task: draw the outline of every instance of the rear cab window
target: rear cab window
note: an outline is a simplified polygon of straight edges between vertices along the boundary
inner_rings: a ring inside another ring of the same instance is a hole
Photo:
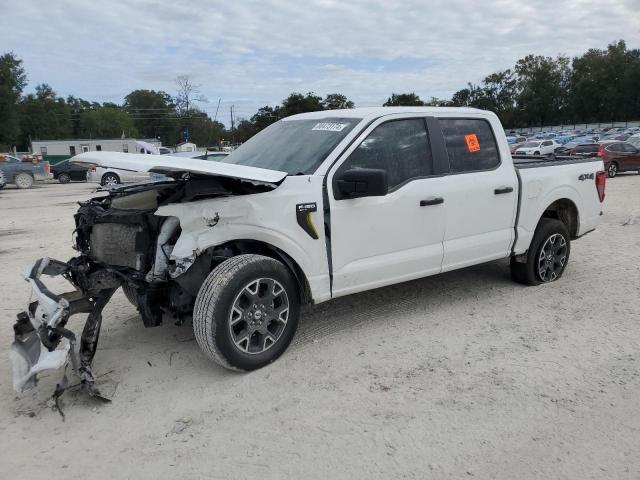
[[[438,118],[444,138],[450,166],[450,173],[461,173],[496,169],[501,162],[496,140],[489,122],[484,119],[468,119]]]

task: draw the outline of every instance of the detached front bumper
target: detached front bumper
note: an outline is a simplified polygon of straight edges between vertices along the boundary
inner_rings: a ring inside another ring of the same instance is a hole
[[[61,275],[71,282],[75,282],[82,273],[83,266],[44,258],[37,261],[25,275],[25,279],[31,286],[35,299],[24,312],[19,313],[14,328],[15,339],[12,345],[10,357],[13,365],[13,385],[15,390],[20,393],[36,386],[38,373],[46,370],[59,369],[71,362],[74,371],[80,379],[81,383],[87,385],[92,393],[94,380],[90,366],[94,355],[101,324],[101,314],[102,310],[119,285],[118,281],[105,279],[102,274],[100,289],[95,291],[82,291],[77,289],[63,294],[52,293],[40,279],[43,274],[53,276]],[[78,313],[89,313],[82,335],[80,351],[76,353],[76,336],[64,327],[71,316]],[[66,373],[58,388],[64,390],[67,384]]]

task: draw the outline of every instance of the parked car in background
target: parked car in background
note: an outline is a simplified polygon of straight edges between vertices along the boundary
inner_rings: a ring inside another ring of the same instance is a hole
[[[587,144],[596,144],[588,138],[584,137],[579,137],[568,142],[559,147],[555,151],[556,155],[569,155],[571,151],[580,145]]]
[[[133,170],[117,169],[115,168],[94,166],[89,169],[87,176],[87,181],[89,182],[98,183],[103,186],[112,186],[124,183],[136,183],[150,181],[151,177],[149,173],[145,172],[138,172]]]
[[[555,153],[555,149],[562,145],[554,140],[532,140],[522,144],[524,145],[515,151],[516,155],[551,155]]]
[[[581,143],[576,146],[566,153],[571,156],[594,157],[598,155],[598,148],[599,144],[595,143]]]
[[[152,181],[159,181],[167,178],[163,174],[136,171],[133,165],[131,169],[115,168],[94,165],[90,167],[87,176],[87,181],[98,183],[107,187],[125,183],[140,183]],[[211,152],[193,151],[195,152],[173,152],[170,154],[162,155],[163,158],[170,158],[175,160],[175,164],[179,165],[181,159],[219,160],[228,156],[230,152],[215,151]]]
[[[640,134],[635,134],[633,135],[627,139],[627,142],[637,148],[640,148]]]
[[[171,154],[172,157],[189,158],[193,159],[212,160],[219,160],[223,158],[228,156],[231,152],[219,151],[208,151],[204,152],[200,151],[196,151],[194,152],[178,152]]]
[[[598,151],[597,155],[603,159],[605,169],[610,178],[614,177],[620,172],[638,171],[640,174],[640,149],[627,142],[611,141],[598,144]]]
[[[46,180],[52,178],[49,162],[38,160],[34,161],[26,160],[21,160],[13,156],[9,155],[0,154],[0,169],[3,173],[4,180],[5,184],[14,184],[20,189],[27,189],[32,187],[34,182]]]
[[[614,134],[608,135],[601,137],[600,141],[601,140],[610,140],[625,141],[631,136],[628,134],[621,133],[618,133]]]
[[[526,142],[526,138],[524,141],[517,143],[509,145],[510,151],[513,156],[519,148],[520,149]]]
[[[55,164],[51,167],[51,173],[53,174],[53,178],[58,180],[60,183],[65,184],[71,181],[86,181],[87,179],[88,168],[70,163],[68,159]]]

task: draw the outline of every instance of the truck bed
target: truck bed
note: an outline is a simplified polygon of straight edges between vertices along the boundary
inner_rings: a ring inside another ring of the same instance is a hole
[[[512,155],[513,162],[516,169],[536,168],[552,166],[594,162],[601,159],[598,157],[562,156],[544,157],[533,155]]]

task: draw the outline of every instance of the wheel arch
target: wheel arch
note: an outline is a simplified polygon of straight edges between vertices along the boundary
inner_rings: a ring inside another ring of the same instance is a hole
[[[554,201],[544,209],[538,221],[538,226],[542,218],[554,218],[563,222],[566,226],[572,239],[576,238],[578,235],[580,222],[578,210],[575,202],[568,198],[561,198]]]
[[[180,283],[188,282],[192,292],[201,285],[205,278],[214,268],[227,259],[244,254],[252,254],[261,255],[275,259],[284,264],[293,276],[298,286],[301,304],[313,303],[312,290],[303,269],[293,257],[281,249],[267,242],[249,239],[236,239],[227,241],[221,244],[209,247],[198,255],[194,264],[188,269],[186,273],[176,279]]]

